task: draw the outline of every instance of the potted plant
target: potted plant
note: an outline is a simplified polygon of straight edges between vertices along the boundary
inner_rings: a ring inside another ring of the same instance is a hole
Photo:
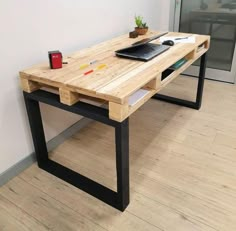
[[[143,17],[139,16],[135,16],[135,21],[136,25],[135,30],[139,35],[143,35],[147,33],[148,29],[148,28],[147,24],[143,22]]]

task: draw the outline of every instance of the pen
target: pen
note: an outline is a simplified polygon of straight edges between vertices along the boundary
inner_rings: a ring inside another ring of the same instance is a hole
[[[91,61],[88,65],[88,63],[83,64],[80,66],[80,70],[87,68],[88,66],[93,64],[97,62],[97,60],[95,60]]]
[[[186,39],[192,36],[186,36],[188,37],[176,38],[173,40],[179,40]]]
[[[92,69],[84,73],[84,75],[87,75],[92,73],[97,70],[100,70],[106,67],[108,65],[104,64],[101,64],[94,69],[95,70]]]
[[[93,72],[95,70],[90,70],[86,72],[85,71],[84,75],[87,75]]]
[[[94,60],[90,62],[90,66],[91,65],[97,62],[97,60]]]
[[[80,66],[80,70],[87,68],[89,65],[90,64],[83,64]]]
[[[106,67],[108,65],[104,64],[99,65],[96,69],[96,70],[100,70]]]

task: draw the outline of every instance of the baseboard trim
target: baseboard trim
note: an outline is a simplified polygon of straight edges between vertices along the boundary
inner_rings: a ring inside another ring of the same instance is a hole
[[[33,164],[36,160],[35,153],[33,152],[13,166],[8,169],[4,172],[0,174],[0,187],[5,184],[13,178],[19,174]],[[57,146],[61,144],[67,139],[80,130],[88,125],[93,120],[91,120],[87,118],[83,118],[65,130],[54,138],[49,141],[48,141],[47,145],[48,151],[50,151],[57,147]]]

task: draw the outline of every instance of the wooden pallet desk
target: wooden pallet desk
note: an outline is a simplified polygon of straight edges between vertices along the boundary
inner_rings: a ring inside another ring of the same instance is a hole
[[[68,56],[64,57],[64,61],[69,63],[64,65],[62,69],[51,70],[48,63],[41,64],[20,72],[20,78],[31,129],[37,160],[39,167],[56,176],[68,182],[103,201],[108,204],[122,211],[129,205],[129,127],[128,118],[133,113],[147,101],[151,98],[158,99],[196,109],[200,108],[201,104],[205,73],[206,63],[206,53],[209,48],[210,36],[196,35],[196,43],[192,44],[177,44],[164,53],[149,61],[145,62],[119,58],[115,56],[114,51],[127,46],[146,37],[150,37],[158,34],[158,32],[150,32],[145,36],[140,36],[135,39],[130,39],[125,35],[80,51]],[[115,128],[117,184],[117,193],[111,190],[86,177],[79,174],[49,159],[47,150],[39,105],[39,102],[45,103],[98,121],[114,127]],[[196,102],[192,102],[167,96],[156,94],[201,56],[201,61],[197,93]],[[168,68],[182,58],[186,58],[187,62],[177,70],[169,72]],[[107,105],[107,109],[84,102],[88,98],[94,101],[101,101]],[[181,36],[186,37],[187,34],[179,33],[169,33],[168,36]],[[56,94],[42,89],[46,88],[56,89]],[[146,92],[140,98],[136,97],[140,91]],[[159,43],[156,39],[155,43]]]

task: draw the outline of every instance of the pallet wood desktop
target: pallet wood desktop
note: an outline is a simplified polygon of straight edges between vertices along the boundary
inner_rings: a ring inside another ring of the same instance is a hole
[[[176,44],[164,53],[147,62],[124,59],[116,57],[114,51],[130,45],[146,37],[150,37],[160,33],[152,31],[147,34],[132,40],[125,35],[82,50],[64,58],[65,64],[62,69],[51,70],[48,63],[40,64],[20,72],[20,78],[31,129],[38,165],[39,167],[73,185],[108,204],[122,211],[128,206],[129,202],[129,116],[151,98],[157,99],[196,109],[201,107],[203,89],[206,65],[206,53],[209,48],[210,42],[210,36],[196,35],[196,43],[192,44]],[[114,191],[56,162],[49,159],[42,122],[39,102],[45,103],[58,108],[87,117],[111,126],[115,128],[116,156],[117,186],[117,192]],[[157,93],[199,58],[201,58],[196,100],[195,102],[179,99],[169,96],[161,95]],[[182,58],[186,58],[187,62],[177,70],[170,72],[168,68]],[[185,37],[189,34],[171,32],[166,36],[181,36]],[[140,91],[146,92],[139,99],[137,96]],[[100,106],[92,102],[97,102],[101,104],[107,104],[106,108]],[[89,70],[95,71],[85,75]],[[158,43],[158,39],[153,42]],[[54,89],[53,93],[50,89]]]

